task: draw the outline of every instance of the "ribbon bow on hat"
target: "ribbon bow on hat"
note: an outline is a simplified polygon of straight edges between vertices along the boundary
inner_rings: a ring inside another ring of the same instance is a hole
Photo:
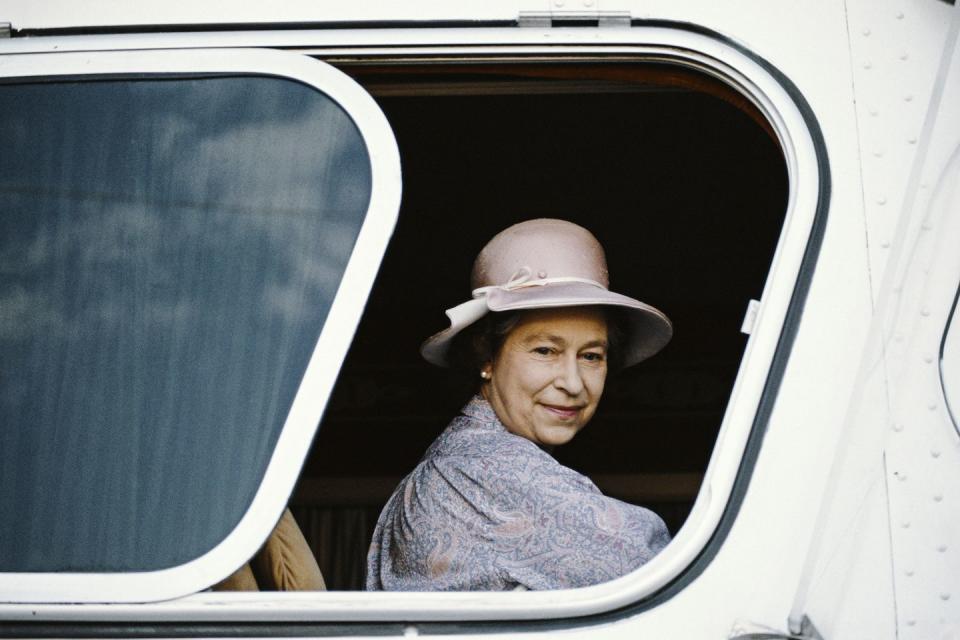
[[[591,279],[567,276],[532,278],[533,272],[528,266],[523,266],[515,272],[504,285],[490,285],[477,288],[472,291],[473,299],[444,311],[453,325],[470,325],[478,320],[491,310],[488,304],[488,297],[496,291],[512,292],[525,287],[547,286],[552,284],[574,282],[584,283],[602,289],[607,289],[601,284]]]

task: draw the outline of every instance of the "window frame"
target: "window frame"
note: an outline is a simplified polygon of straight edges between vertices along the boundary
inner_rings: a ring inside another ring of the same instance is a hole
[[[647,565],[617,580],[576,590],[516,593],[290,593],[272,597],[241,594],[196,594],[172,603],[128,607],[53,608],[48,613],[73,619],[149,620],[350,621],[540,620],[590,616],[618,609],[626,615],[654,607],[686,587],[707,567],[720,548],[744,498],[795,337],[823,235],[830,198],[830,173],[826,150],[816,117],[798,89],[777,69],[739,44],[697,26],[655,24],[623,29],[404,29],[153,34],[123,37],[51,38],[46,46],[94,48],[205,46],[213,43],[288,47],[324,59],[442,58],[475,56],[489,60],[517,58],[557,59],[568,57],[678,63],[720,79],[751,100],[769,121],[781,144],[788,173],[789,195],[782,232],[766,280],[758,314],[744,354],[703,483],[689,518],[671,544]],[[0,614],[14,613],[0,607]]]
[[[0,56],[0,82],[81,80],[89,79],[198,77],[204,75],[261,76],[292,80],[317,90],[337,103],[355,123],[366,146],[371,166],[371,194],[366,214],[322,330],[316,342],[257,491],[237,526],[217,546],[189,562],[165,569],[136,572],[73,572],[0,573],[0,602],[139,602],[169,599],[196,592],[225,577],[255,553],[277,522],[291,493],[357,325],[397,218],[401,189],[399,152],[387,120],[371,97],[342,72],[326,64],[298,54],[261,49],[196,49],[165,51],[40,53]]]
[[[960,366],[960,361],[955,364],[952,359],[947,367],[948,356],[953,355],[954,359],[960,360],[960,317],[957,313],[958,303],[960,303],[960,288],[958,288],[953,299],[939,346],[939,353],[938,364],[940,385],[946,411],[956,431],[960,435],[960,410],[956,403],[958,397],[952,397],[949,389],[954,387],[947,384],[947,379],[953,380],[960,375],[957,370]],[[957,347],[953,348],[954,343]]]

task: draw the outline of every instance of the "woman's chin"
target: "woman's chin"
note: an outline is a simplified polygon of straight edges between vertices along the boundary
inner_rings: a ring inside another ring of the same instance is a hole
[[[545,425],[536,428],[537,439],[540,444],[548,446],[559,446],[567,443],[572,440],[579,430],[579,425]]]

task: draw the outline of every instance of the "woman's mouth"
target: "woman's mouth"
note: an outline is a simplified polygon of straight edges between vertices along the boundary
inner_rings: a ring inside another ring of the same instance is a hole
[[[579,414],[581,407],[577,406],[566,406],[543,404],[542,405],[546,411],[557,417],[564,420],[568,420],[574,418]]]

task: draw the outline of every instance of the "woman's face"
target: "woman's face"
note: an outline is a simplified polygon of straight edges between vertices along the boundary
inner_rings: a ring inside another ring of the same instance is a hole
[[[540,309],[523,312],[517,325],[511,330],[493,361],[483,368],[487,381],[481,391],[508,430],[541,445],[558,446],[569,441],[593,416],[602,393],[607,372],[607,327],[604,314],[599,309],[591,307],[569,307],[553,309]]]

